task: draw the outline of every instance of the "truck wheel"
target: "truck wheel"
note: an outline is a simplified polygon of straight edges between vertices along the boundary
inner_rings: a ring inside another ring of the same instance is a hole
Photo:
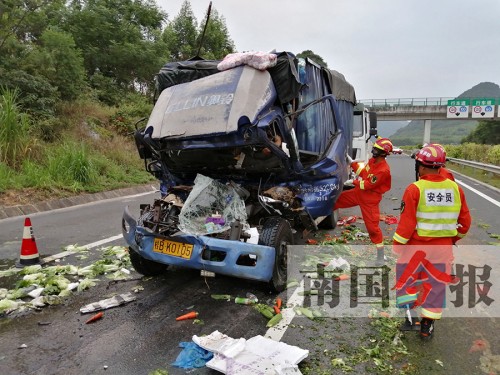
[[[145,276],[156,276],[161,274],[165,272],[167,268],[167,266],[163,264],[151,261],[141,256],[133,249],[129,248],[129,254],[132,265],[137,272]]]
[[[338,219],[339,217],[339,213],[338,209],[332,212],[332,214],[328,215],[324,220],[319,223],[319,228],[324,229],[332,230],[336,228]]]
[[[262,231],[259,237],[259,244],[262,245],[274,247],[276,251],[275,261],[274,265],[272,278],[268,285],[272,293],[282,292],[286,287],[287,281],[287,245],[293,244],[293,234],[289,222],[282,218],[274,217],[266,220],[263,226]]]

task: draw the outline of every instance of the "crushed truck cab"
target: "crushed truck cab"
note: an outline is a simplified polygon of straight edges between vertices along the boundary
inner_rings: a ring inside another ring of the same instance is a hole
[[[337,220],[333,207],[349,175],[346,153],[352,153],[354,90],[340,73],[326,69],[307,59],[296,59],[292,53],[284,52],[271,57],[276,62],[263,71],[244,64],[221,71],[220,62],[203,60],[168,63],[160,71],[157,77],[158,98],[145,127],[138,129],[135,134],[137,148],[147,170],[159,179],[162,193],[154,202],[143,204],[137,218],[126,208],[123,217],[123,235],[129,246],[132,264],[137,271],[145,275],[155,275],[165,271],[170,264],[268,283],[272,291],[279,292],[285,288],[288,250],[296,231],[315,230],[321,225],[330,229],[334,228]]]

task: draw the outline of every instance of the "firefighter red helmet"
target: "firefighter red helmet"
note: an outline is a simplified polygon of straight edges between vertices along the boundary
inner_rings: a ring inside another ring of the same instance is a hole
[[[446,158],[447,156],[445,148],[440,144],[434,143],[431,145],[435,147],[441,148],[441,149],[444,154],[445,160],[446,162]]]
[[[442,145],[436,144],[429,144],[421,149],[415,156],[415,160],[421,163],[423,166],[431,168],[439,168],[444,166],[446,162],[446,153]]]
[[[388,155],[392,152],[393,148],[392,142],[387,138],[380,138],[376,140],[373,147],[378,149],[382,151]]]

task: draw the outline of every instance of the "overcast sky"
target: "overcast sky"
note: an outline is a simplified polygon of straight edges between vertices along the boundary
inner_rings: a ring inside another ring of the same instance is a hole
[[[482,82],[493,82],[500,85],[500,0],[229,0],[212,0],[212,6],[225,18],[229,33],[238,51],[289,51],[295,53],[310,49],[325,60],[329,68],[341,72],[354,87],[358,99],[453,97]],[[171,21],[179,13],[183,0],[156,0],[160,8],[167,12]],[[200,23],[208,10],[210,0],[189,0],[195,16]]]

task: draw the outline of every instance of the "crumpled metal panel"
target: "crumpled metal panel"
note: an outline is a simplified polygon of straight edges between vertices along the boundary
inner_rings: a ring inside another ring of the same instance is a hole
[[[173,86],[163,90],[150,116],[147,127],[153,126],[152,139],[160,139],[165,137],[174,138],[181,138],[214,134],[226,134],[237,130],[239,118],[246,115],[252,123],[262,110],[266,108],[276,100],[276,92],[270,74],[266,71],[260,71],[247,66],[240,66],[235,68],[190,82]]]

